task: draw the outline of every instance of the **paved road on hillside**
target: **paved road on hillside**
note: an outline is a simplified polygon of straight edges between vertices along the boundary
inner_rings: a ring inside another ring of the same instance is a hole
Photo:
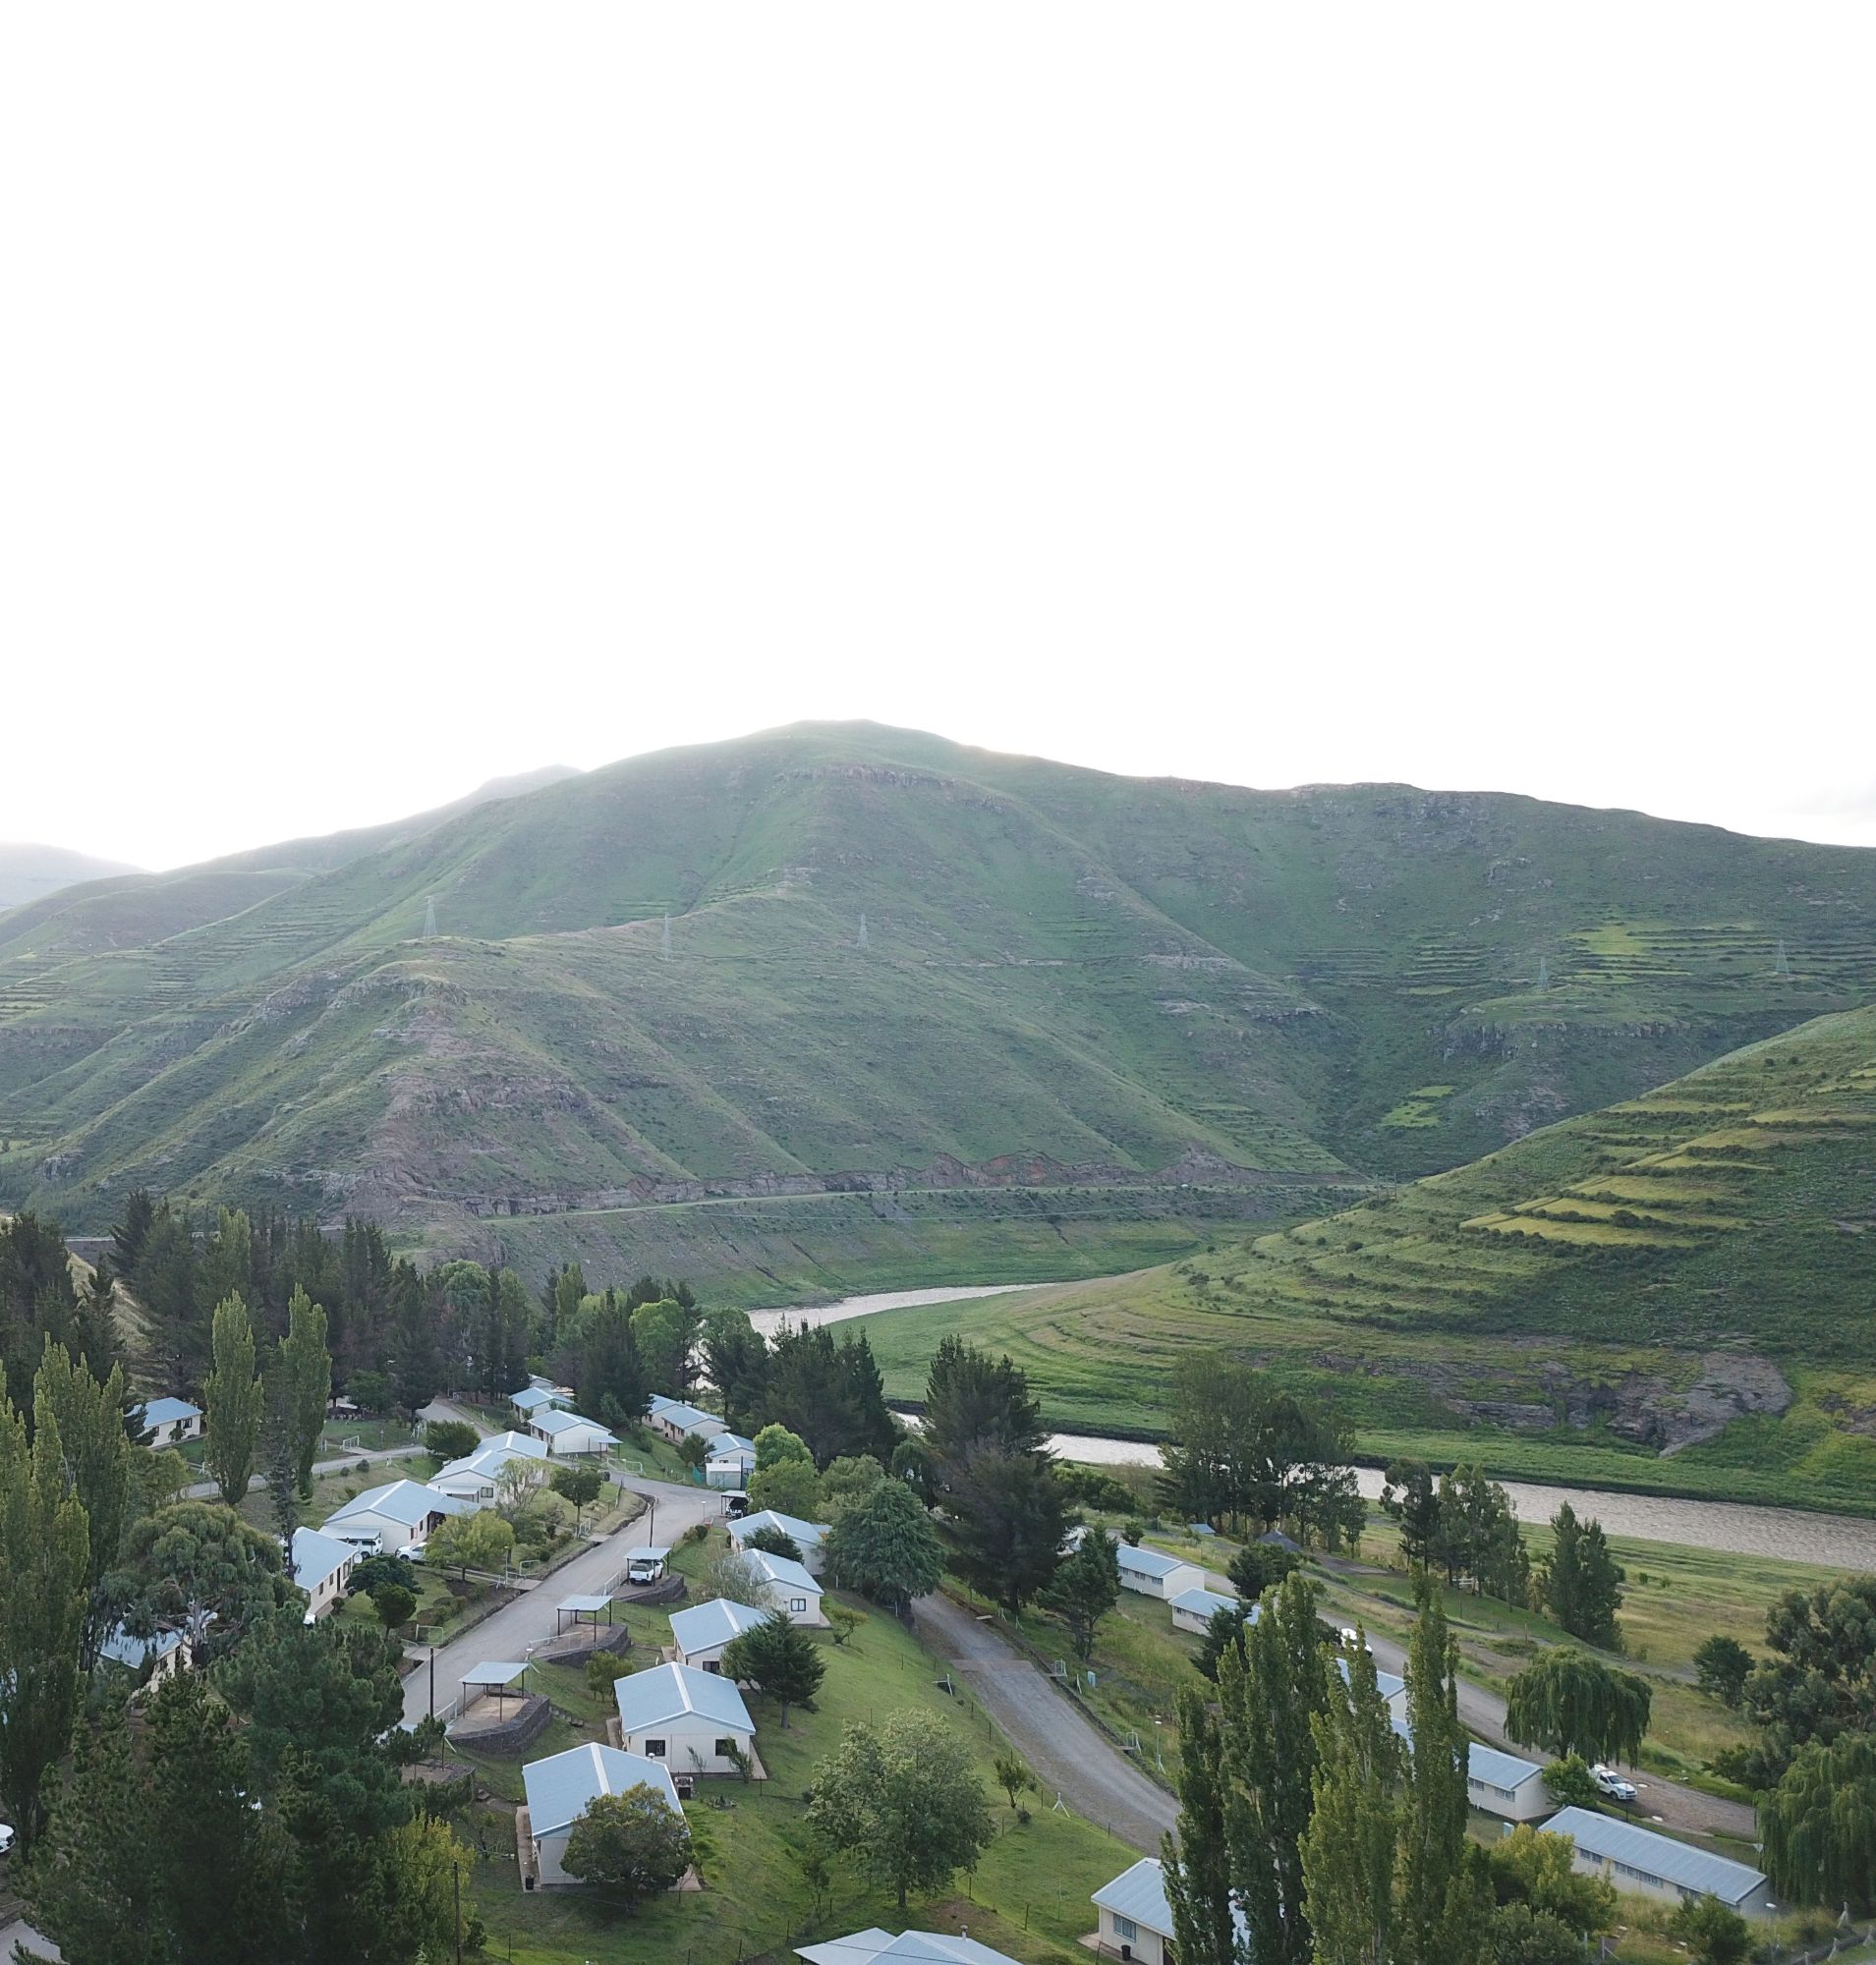
[[[654,1523],[657,1543],[668,1546],[692,1524],[718,1518],[721,1497],[712,1491],[614,1475],[615,1483],[651,1500],[655,1506],[628,1526],[593,1543],[586,1550],[474,1628],[434,1653],[434,1705],[439,1712],[447,1709],[460,1693],[462,1676],[487,1661],[526,1661],[536,1647],[556,1635],[555,1605],[568,1596],[602,1593],[620,1577],[630,1548],[649,1545]],[[431,1699],[431,1656],[427,1651],[411,1653],[423,1660],[405,1681],[405,1724],[413,1725],[429,1712]]]
[[[1038,1667],[963,1607],[939,1594],[917,1600],[912,1608],[921,1637],[951,1666],[959,1679],[1029,1764],[1045,1790],[1044,1807],[1058,1793],[1066,1806],[1146,1853],[1158,1854],[1162,1836],[1176,1825],[1177,1803],[1117,1749]]]

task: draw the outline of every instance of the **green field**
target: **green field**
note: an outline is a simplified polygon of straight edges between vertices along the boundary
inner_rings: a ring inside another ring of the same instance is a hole
[[[1090,1893],[1133,1861],[1137,1852],[1071,1815],[1042,1810],[1020,1823],[994,1790],[997,1836],[976,1872],[939,1899],[913,1903],[902,1921],[889,1894],[867,1884],[836,1860],[831,1894],[817,1906],[802,1871],[806,1790],[815,1762],[833,1747],[848,1720],[876,1721],[908,1707],[934,1712],[971,1744],[990,1790],[990,1760],[999,1743],[980,1712],[940,1690],[938,1662],[890,1617],[874,1614],[842,1648],[821,1634],[828,1668],[816,1712],[792,1712],[785,1731],[772,1705],[752,1699],[760,1754],[770,1777],[764,1783],[708,1782],[688,1811],[700,1848],[706,1891],[658,1897],[625,1919],[587,1890],[523,1893],[513,1854],[512,1817],[494,1810],[483,1829],[493,1859],[478,1866],[473,1901],[490,1932],[485,1955],[521,1965],[600,1965],[654,1956],[720,1965],[876,1924],[960,1930],[1034,1965],[1065,1965],[1084,1956],[1074,1941],[1094,1924]],[[581,1672],[547,1666],[536,1670],[559,1716],[529,1759],[600,1734],[609,1705],[589,1695]],[[497,1796],[520,1797],[520,1762],[480,1759],[472,1763]],[[664,1614],[633,1606],[627,1618],[644,1653],[669,1635]],[[681,1550],[678,1565],[695,1573],[699,1551]]]
[[[1368,1457],[1480,1458],[1500,1475],[1876,1513],[1876,1210],[1869,1166],[1876,1136],[1876,1010],[1822,1019],[1611,1109],[1561,1123],[1473,1164],[1375,1197],[1352,1209],[1247,1240],[1221,1240],[1186,1261],[1118,1278],[869,1319],[867,1329],[894,1397],[916,1401],[936,1338],[953,1329],[1024,1366],[1051,1421],[1064,1430],[1154,1436],[1165,1429],[1165,1395],[1173,1362],[1195,1348],[1219,1347],[1336,1406]]]

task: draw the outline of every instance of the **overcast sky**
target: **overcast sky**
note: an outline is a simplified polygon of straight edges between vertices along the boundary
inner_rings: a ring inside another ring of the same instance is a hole
[[[1876,119],[1868,113],[1876,14],[1868,5],[1352,6],[886,5],[138,5],[13,7],[0,27],[0,838],[47,840],[154,867],[426,808],[498,773],[727,736],[803,717],[866,716],[1095,765],[1261,784],[1380,778],[1489,787],[1876,846]]]

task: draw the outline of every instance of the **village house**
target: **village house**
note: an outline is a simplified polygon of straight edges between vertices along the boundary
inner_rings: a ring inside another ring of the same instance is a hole
[[[741,1771],[736,1756],[754,1756],[754,1727],[740,1691],[720,1675],[669,1661],[615,1681],[620,1750],[665,1764],[679,1774],[729,1774]]]
[[[619,1444],[617,1436],[597,1423],[577,1414],[548,1406],[535,1414],[531,1423],[536,1435],[544,1441],[549,1457],[560,1458],[607,1454]]]
[[[875,1965],[875,1961],[884,1961],[884,1965],[1016,1965],[1008,1956],[965,1936],[909,1929],[896,1936],[878,1928],[869,1928],[843,1937],[796,1948],[796,1956],[812,1965]]]
[[[823,1609],[823,1589],[803,1564],[760,1549],[744,1550],[744,1560],[750,1563],[763,1579],[766,1606],[786,1613],[791,1623],[804,1626],[824,1626],[828,1622]]]
[[[801,1561],[815,1575],[821,1574],[824,1566],[823,1546],[830,1525],[812,1522],[774,1510],[762,1510],[727,1522],[725,1531],[737,1550],[745,1550],[751,1538],[765,1530],[774,1531],[788,1537],[801,1551]]]
[[[1123,1541],[1115,1545],[1121,1587],[1168,1601],[1174,1597],[1205,1586],[1204,1571],[1196,1565],[1146,1547],[1130,1545]]]
[[[1578,1873],[1602,1877],[1618,1888],[1673,1902],[1691,1901],[1709,1893],[1742,1916],[1765,1916],[1772,1910],[1767,1878],[1755,1868],[1585,1808],[1569,1807],[1543,1823],[1543,1832],[1570,1836],[1575,1844],[1573,1867]]]
[[[722,1417],[678,1400],[666,1400],[654,1394],[648,1412],[648,1420],[653,1429],[672,1443],[680,1441],[688,1434],[695,1433],[707,1441],[728,1430]]]
[[[1228,1609],[1241,1614],[1245,1623],[1255,1625],[1261,1613],[1261,1606],[1254,1604],[1245,1606],[1237,1597],[1217,1592],[1205,1587],[1196,1587],[1181,1591],[1168,1600],[1173,1627],[1180,1631],[1202,1634],[1207,1630],[1212,1616],[1222,1609]]]
[[[734,1432],[722,1432],[707,1440],[707,1456],[705,1464],[706,1483],[710,1488],[722,1489],[743,1488],[755,1469],[755,1451],[753,1441]]]
[[[708,1672],[720,1672],[722,1653],[735,1638],[765,1623],[773,1611],[756,1608],[723,1599],[712,1599],[671,1613],[669,1623],[677,1662]]]
[[[308,1622],[332,1612],[342,1600],[350,1575],[365,1556],[360,1546],[303,1526],[294,1531],[291,1547],[293,1582],[309,1599]]]
[[[669,1770],[661,1763],[601,1745],[587,1743],[525,1765],[523,1774],[531,1848],[539,1886],[549,1887],[577,1883],[562,1867],[572,1827],[597,1797],[622,1795],[641,1785],[652,1789],[674,1814],[683,1814]]]
[[[99,1645],[99,1658],[125,1670],[153,1690],[187,1665],[189,1649],[183,1632],[161,1629],[146,1638],[134,1636],[121,1623],[114,1626]]]
[[[1163,1868],[1160,1860],[1146,1856],[1095,1892],[1092,1900],[1099,1914],[1093,1948],[1109,1957],[1145,1965],[1172,1965],[1173,1924],[1165,1890]],[[1242,1913],[1234,1914],[1241,1943],[1245,1930]]]
[[[546,1386],[534,1380],[510,1396],[509,1403],[523,1424],[529,1423],[539,1412],[555,1407],[571,1407],[573,1394],[560,1388]]]
[[[408,1546],[422,1546],[446,1517],[474,1512],[471,1504],[410,1480],[398,1480],[366,1490],[329,1516],[323,1530],[329,1538],[352,1542],[385,1553],[395,1553]]]
[[[200,1408],[181,1398],[164,1397],[147,1402],[142,1410],[142,1426],[153,1434],[148,1444],[155,1448],[172,1446],[202,1436],[203,1415]]]

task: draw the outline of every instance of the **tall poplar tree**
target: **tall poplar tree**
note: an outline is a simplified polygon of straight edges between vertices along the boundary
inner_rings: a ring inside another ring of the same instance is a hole
[[[36,1398],[30,1447],[23,1416],[0,1395],[0,1801],[24,1847],[29,1848],[43,1823],[42,1785],[66,1749],[78,1704],[80,1651],[88,1594],[89,1534],[84,1503],[68,1488],[58,1417],[42,1388]]]
[[[48,1339],[35,1382],[35,1396],[50,1410],[58,1428],[66,1486],[84,1506],[87,1522],[86,1609],[82,1657],[86,1670],[93,1664],[109,1619],[100,1585],[117,1562],[131,1508],[132,1448],[122,1421],[125,1387],[121,1368],[113,1367],[104,1383]]]
[[[1233,1789],[1230,1831],[1233,1882],[1247,1922],[1250,1953],[1262,1965],[1308,1965],[1312,1951],[1300,1846],[1311,1817],[1317,1754],[1312,1722],[1329,1708],[1328,1668],[1318,1631],[1314,1590],[1306,1579],[1293,1573],[1266,1600],[1261,1617],[1248,1633],[1243,1660],[1228,1651],[1221,1657],[1219,1685],[1225,1729],[1225,1765]]]
[[[262,1409],[262,1388],[256,1375],[256,1338],[248,1310],[240,1294],[230,1294],[216,1306],[212,1325],[213,1368],[205,1384],[205,1463],[217,1482],[224,1504],[237,1508],[246,1494],[254,1469]]]
[[[1397,1955],[1402,1965],[1475,1965],[1485,1956],[1490,1900],[1469,1858],[1466,1839],[1469,1741],[1457,1715],[1456,1651],[1440,1600],[1424,1574],[1419,1581],[1417,1614],[1407,1661],[1407,1706],[1411,1738],[1401,1833]]]
[[[1172,1913],[1174,1942],[1180,1965],[1237,1965],[1236,1919],[1232,1895],[1231,1806],[1223,1728],[1200,1694],[1189,1688],[1179,1690],[1176,1712],[1181,1751],[1176,1784],[1180,1803],[1176,1842],[1168,1835],[1163,1842],[1162,1863],[1167,1900]]]
[[[327,1345],[327,1319],[324,1308],[311,1300],[303,1287],[296,1287],[288,1305],[288,1330],[278,1345],[277,1368],[282,1376],[281,1411],[291,1448],[293,1467],[300,1494],[309,1497],[312,1491],[312,1471],[330,1397],[331,1363]]]
[[[1405,1810],[1397,1794],[1403,1757],[1386,1706],[1380,1695],[1373,1656],[1363,1645],[1353,1657],[1347,1691],[1332,1686],[1329,1709],[1312,1722],[1319,1763],[1314,1777],[1314,1809],[1302,1845],[1302,1863],[1315,1965],[1393,1965],[1405,1955],[1394,1947],[1396,1862],[1401,1853]]]

